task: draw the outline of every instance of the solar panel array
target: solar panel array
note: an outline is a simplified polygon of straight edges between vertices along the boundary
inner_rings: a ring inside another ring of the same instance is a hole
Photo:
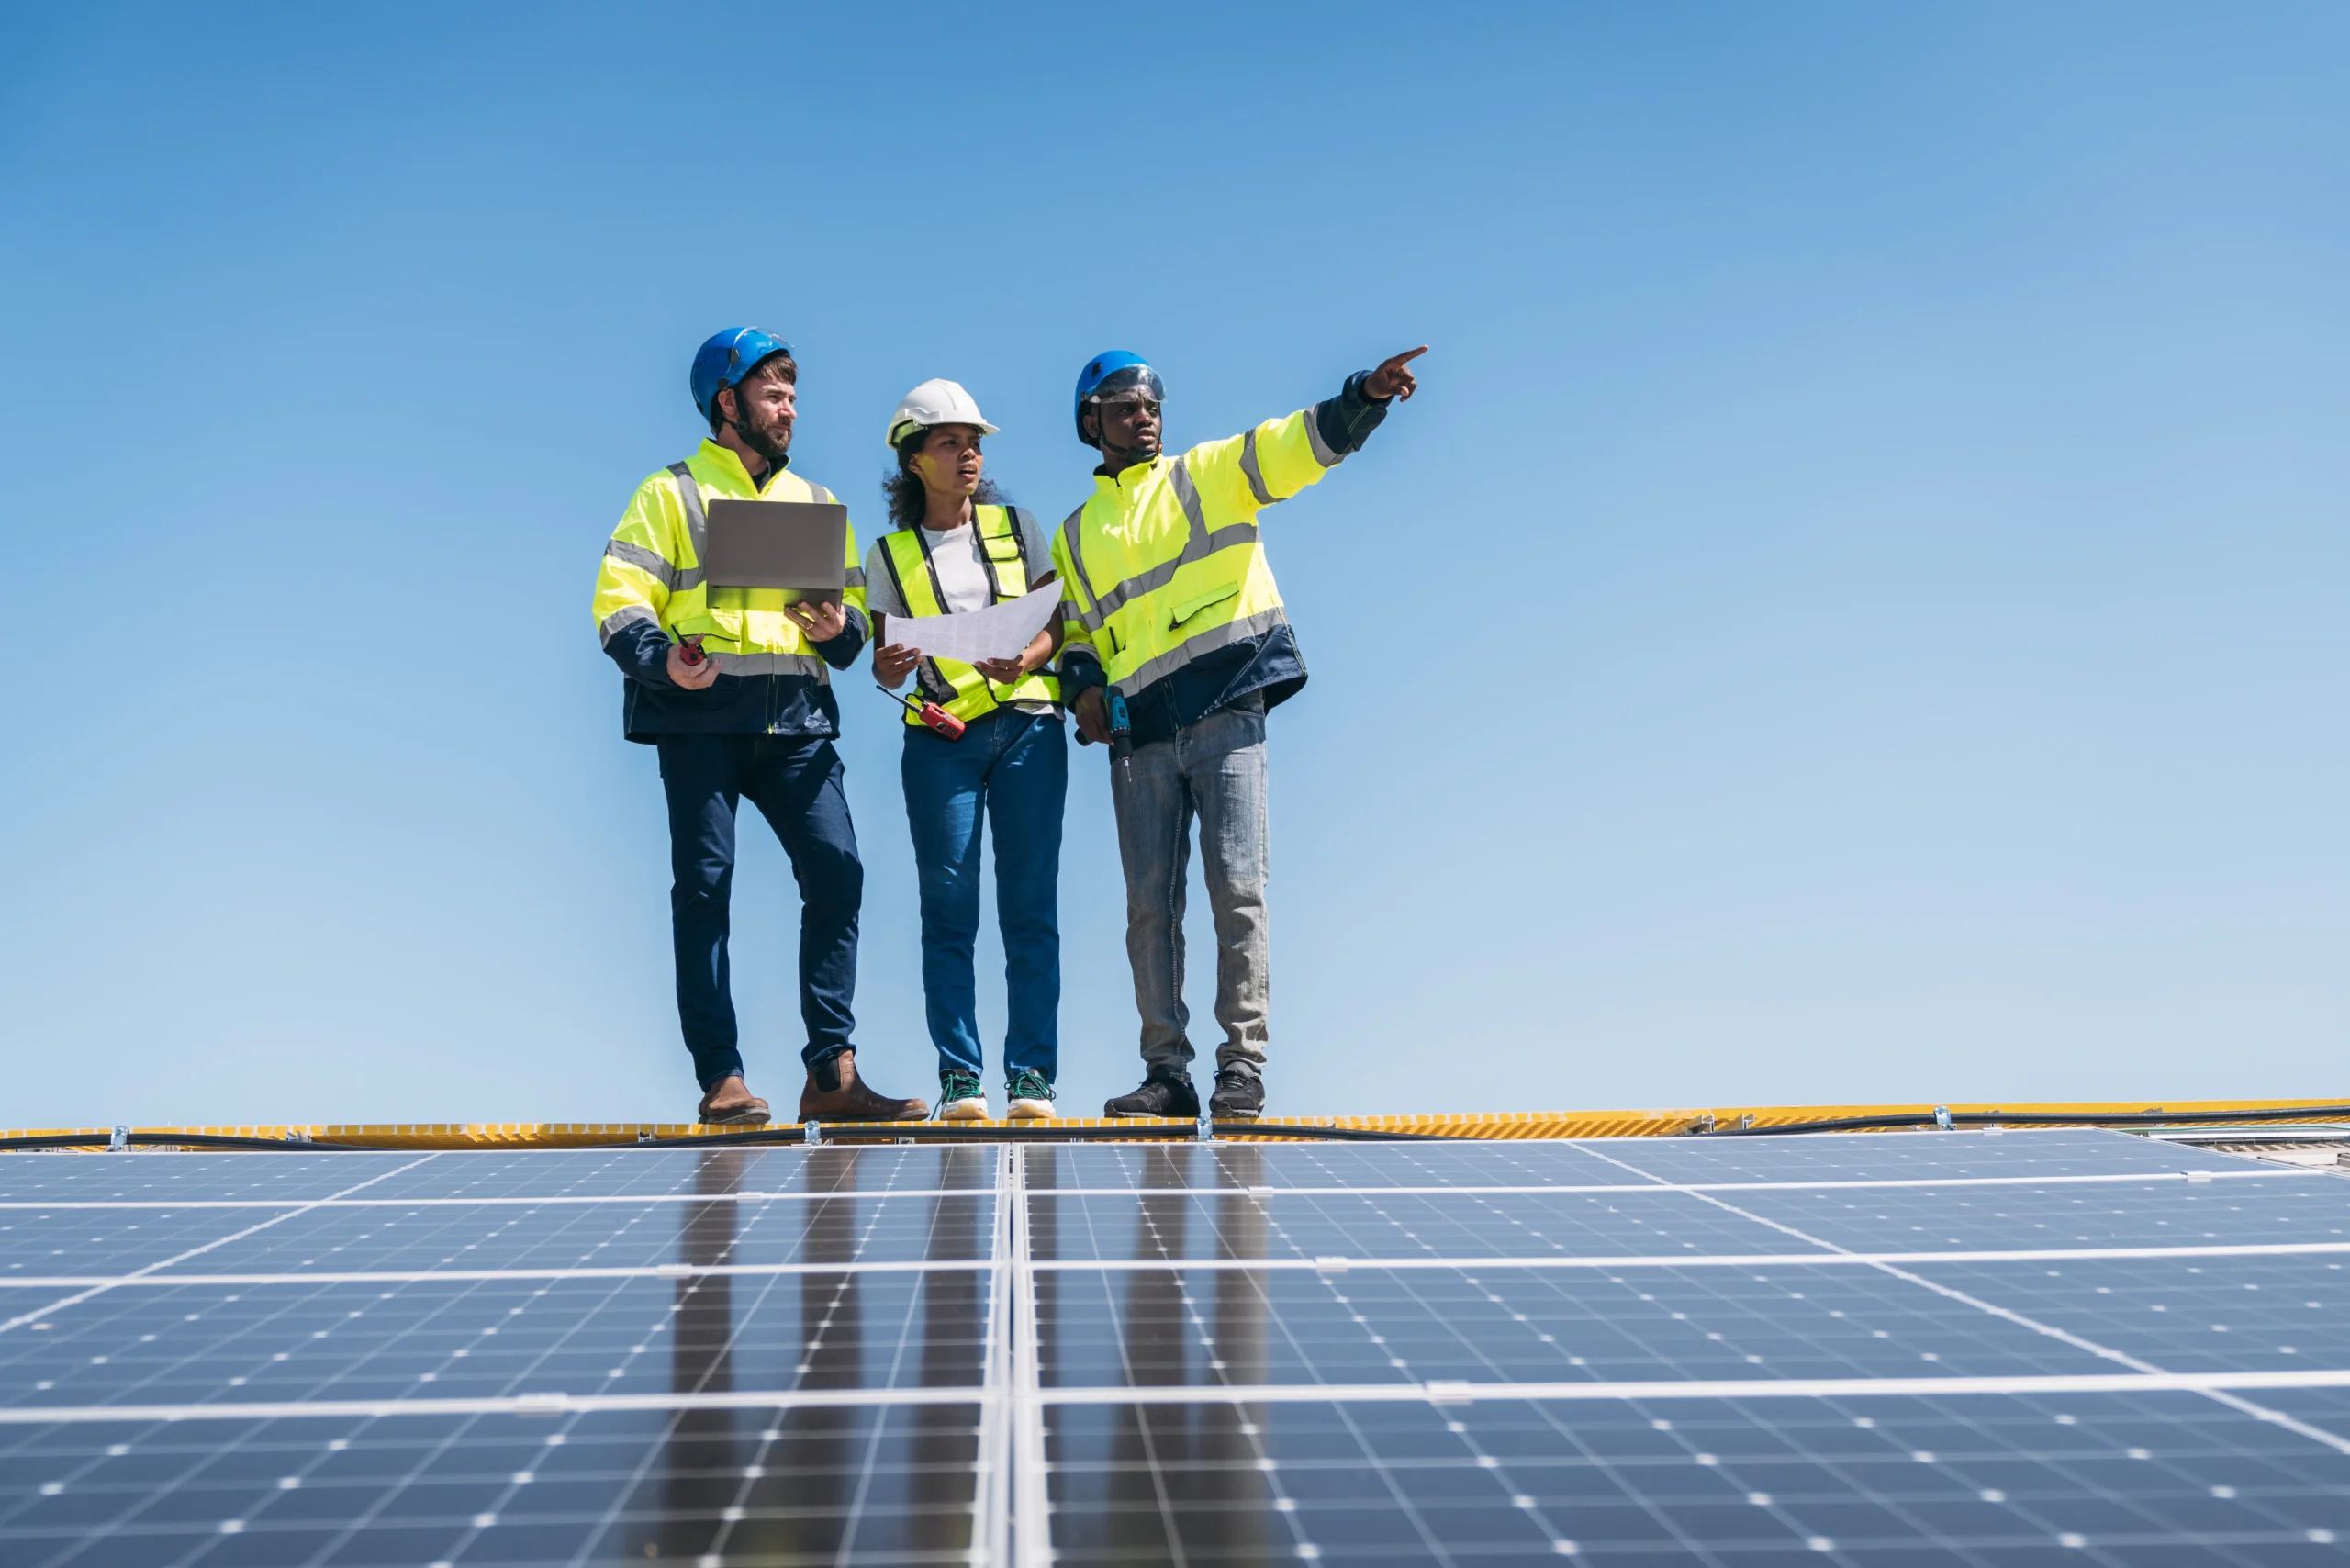
[[[15,1568],[276,1564],[1497,1562],[1563,1555],[1630,1562],[2276,1563],[2334,1559],[2350,1540],[2350,1190],[2332,1176],[2087,1131],[1563,1143],[1060,1145],[285,1155],[17,1155],[0,1159],[0,1561]]]

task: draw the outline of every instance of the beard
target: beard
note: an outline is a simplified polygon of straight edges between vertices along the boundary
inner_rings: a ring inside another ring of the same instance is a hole
[[[745,444],[759,455],[771,469],[781,467],[787,459],[791,439],[791,426],[788,424],[767,427],[738,420],[729,421]]]
[[[1130,447],[1121,447],[1105,442],[1100,447],[1106,464],[1113,472],[1121,472],[1129,467],[1155,460],[1161,454],[1160,442],[1154,437],[1145,444]]]

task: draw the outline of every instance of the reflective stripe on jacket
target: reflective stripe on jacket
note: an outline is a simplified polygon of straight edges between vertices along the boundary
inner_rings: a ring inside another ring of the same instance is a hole
[[[917,667],[917,683],[924,698],[968,722],[1005,705],[1019,702],[1058,702],[1060,686],[1050,671],[1040,670],[1008,687],[991,681],[971,666],[955,661],[924,657]],[[1019,508],[979,504],[974,507],[973,528],[993,604],[1016,599],[1029,591],[1038,573],[1025,555]],[[912,616],[948,614],[923,529],[916,524],[882,535],[883,558],[893,577],[900,599]],[[904,713],[908,725],[922,726],[918,713],[910,707]]]
[[[1265,422],[1243,434],[1096,478],[1094,495],[1065,521],[1054,539],[1054,558],[1063,584],[1064,657],[1097,659],[1107,680],[1131,700],[1169,674],[1236,644],[1287,631],[1281,600],[1259,540],[1259,510],[1312,486],[1342,459],[1319,430],[1315,409]]]
[[[735,452],[707,440],[690,458],[649,476],[639,487],[608,543],[599,571],[591,609],[604,649],[628,675],[624,722],[632,739],[676,731],[834,735],[838,719],[828,687],[830,667],[846,668],[862,646],[867,628],[864,579],[852,526],[846,544],[845,631],[821,648],[811,644],[785,611],[782,589],[709,588],[702,567],[707,501],[721,498],[833,502],[831,492],[781,467],[755,486]],[[717,684],[701,691],[686,691],[667,679],[665,664],[668,644],[698,633],[720,675]]]

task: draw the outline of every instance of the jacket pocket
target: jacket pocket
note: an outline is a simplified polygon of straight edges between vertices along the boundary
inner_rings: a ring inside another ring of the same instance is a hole
[[[1190,598],[1177,601],[1171,611],[1169,630],[1179,628],[1202,611],[1218,603],[1235,597],[1241,591],[1237,582],[1228,582]]]
[[[740,610],[706,606],[700,612],[681,616],[673,623],[679,637],[699,634],[740,646],[744,618]]]

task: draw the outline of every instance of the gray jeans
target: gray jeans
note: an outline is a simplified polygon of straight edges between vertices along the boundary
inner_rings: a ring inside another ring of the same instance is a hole
[[[1165,740],[1137,748],[1125,763],[1112,762],[1113,794],[1127,892],[1127,945],[1141,1025],[1140,1052],[1148,1070],[1183,1073],[1195,1055],[1186,1034],[1183,924],[1192,823],[1198,817],[1203,869],[1218,943],[1215,1016],[1225,1036],[1216,1055],[1219,1068],[1239,1061],[1261,1067],[1266,1054],[1269,989],[1269,930],[1265,898],[1269,860],[1265,717],[1260,705],[1212,713]]]

